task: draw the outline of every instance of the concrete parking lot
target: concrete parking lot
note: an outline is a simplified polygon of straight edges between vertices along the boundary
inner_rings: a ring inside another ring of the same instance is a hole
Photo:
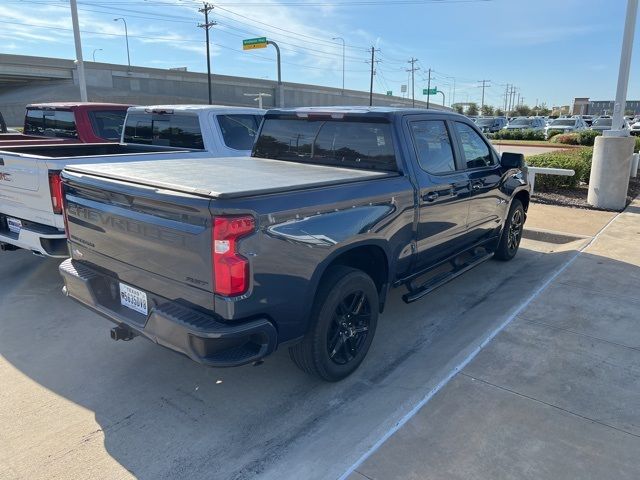
[[[26,252],[0,253],[0,379],[0,479],[76,478],[207,479],[288,478],[322,479],[340,477],[349,467],[473,351],[588,240],[593,233],[576,226],[572,235],[528,234],[515,261],[507,263],[489,261],[412,305],[403,304],[400,290],[393,292],[367,359],[355,375],[337,384],[322,383],[304,375],[290,362],[286,351],[279,351],[261,365],[229,369],[209,369],[139,338],[127,343],[109,340],[110,323],[62,296],[56,261],[39,259]],[[543,216],[533,208],[530,216],[544,226]],[[605,225],[609,217],[593,217],[592,221]]]

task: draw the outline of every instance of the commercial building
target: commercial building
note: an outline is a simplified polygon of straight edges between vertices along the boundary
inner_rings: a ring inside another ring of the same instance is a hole
[[[591,100],[587,97],[575,97],[571,113],[575,115],[582,114],[597,115],[611,115],[613,112],[614,104],[614,100]],[[625,108],[625,112],[629,112],[629,114],[640,115],[640,100],[627,100]]]

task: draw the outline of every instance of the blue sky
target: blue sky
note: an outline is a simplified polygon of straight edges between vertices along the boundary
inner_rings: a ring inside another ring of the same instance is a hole
[[[485,104],[502,105],[506,84],[515,84],[527,103],[568,104],[576,96],[611,100],[615,95],[626,0],[386,0],[265,0],[225,0],[214,3],[212,18],[218,23],[212,31],[213,73],[276,79],[275,54],[272,48],[242,52],[241,39],[262,35],[281,44],[283,80],[340,87],[342,82],[342,45],[332,37],[344,37],[346,45],[346,88],[369,90],[369,47],[378,48],[374,91],[400,94],[401,84],[407,84],[408,59],[417,57],[416,93],[426,86],[427,69],[434,69],[432,84],[445,92],[449,104],[455,79],[455,101],[480,101],[481,92],[477,80],[490,79],[491,87],[486,89]],[[124,16],[128,24],[132,65],[164,68],[185,66],[191,71],[206,71],[204,32],[196,25],[204,20],[196,0],[78,0],[85,60],[91,60],[94,48],[97,62],[127,63],[123,24],[112,19]],[[75,57],[68,0],[3,0],[0,4],[0,52],[68,58]],[[636,39],[628,98],[640,99],[640,47]]]

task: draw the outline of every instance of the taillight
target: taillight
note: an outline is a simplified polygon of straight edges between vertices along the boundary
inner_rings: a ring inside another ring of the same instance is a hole
[[[62,191],[62,184],[60,176],[60,172],[49,172],[49,183],[52,206],[54,214],[62,214],[63,209],[63,205],[62,200],[63,200]]]
[[[214,289],[215,293],[225,296],[235,296],[243,294],[248,290],[250,273],[248,260],[237,253],[237,242],[241,237],[251,234],[255,229],[255,222],[252,216],[229,216],[225,217],[213,217],[213,269]]]

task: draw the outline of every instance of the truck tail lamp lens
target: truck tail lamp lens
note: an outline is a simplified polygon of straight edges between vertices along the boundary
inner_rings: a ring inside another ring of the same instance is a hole
[[[248,291],[250,273],[248,260],[237,252],[237,243],[239,239],[250,234],[255,231],[255,219],[250,216],[229,216],[225,217],[213,217],[213,276],[215,293],[224,296],[238,296]]]
[[[52,206],[54,214],[62,214],[63,209],[63,205],[62,182],[60,176],[60,172],[49,172],[49,184]]]

